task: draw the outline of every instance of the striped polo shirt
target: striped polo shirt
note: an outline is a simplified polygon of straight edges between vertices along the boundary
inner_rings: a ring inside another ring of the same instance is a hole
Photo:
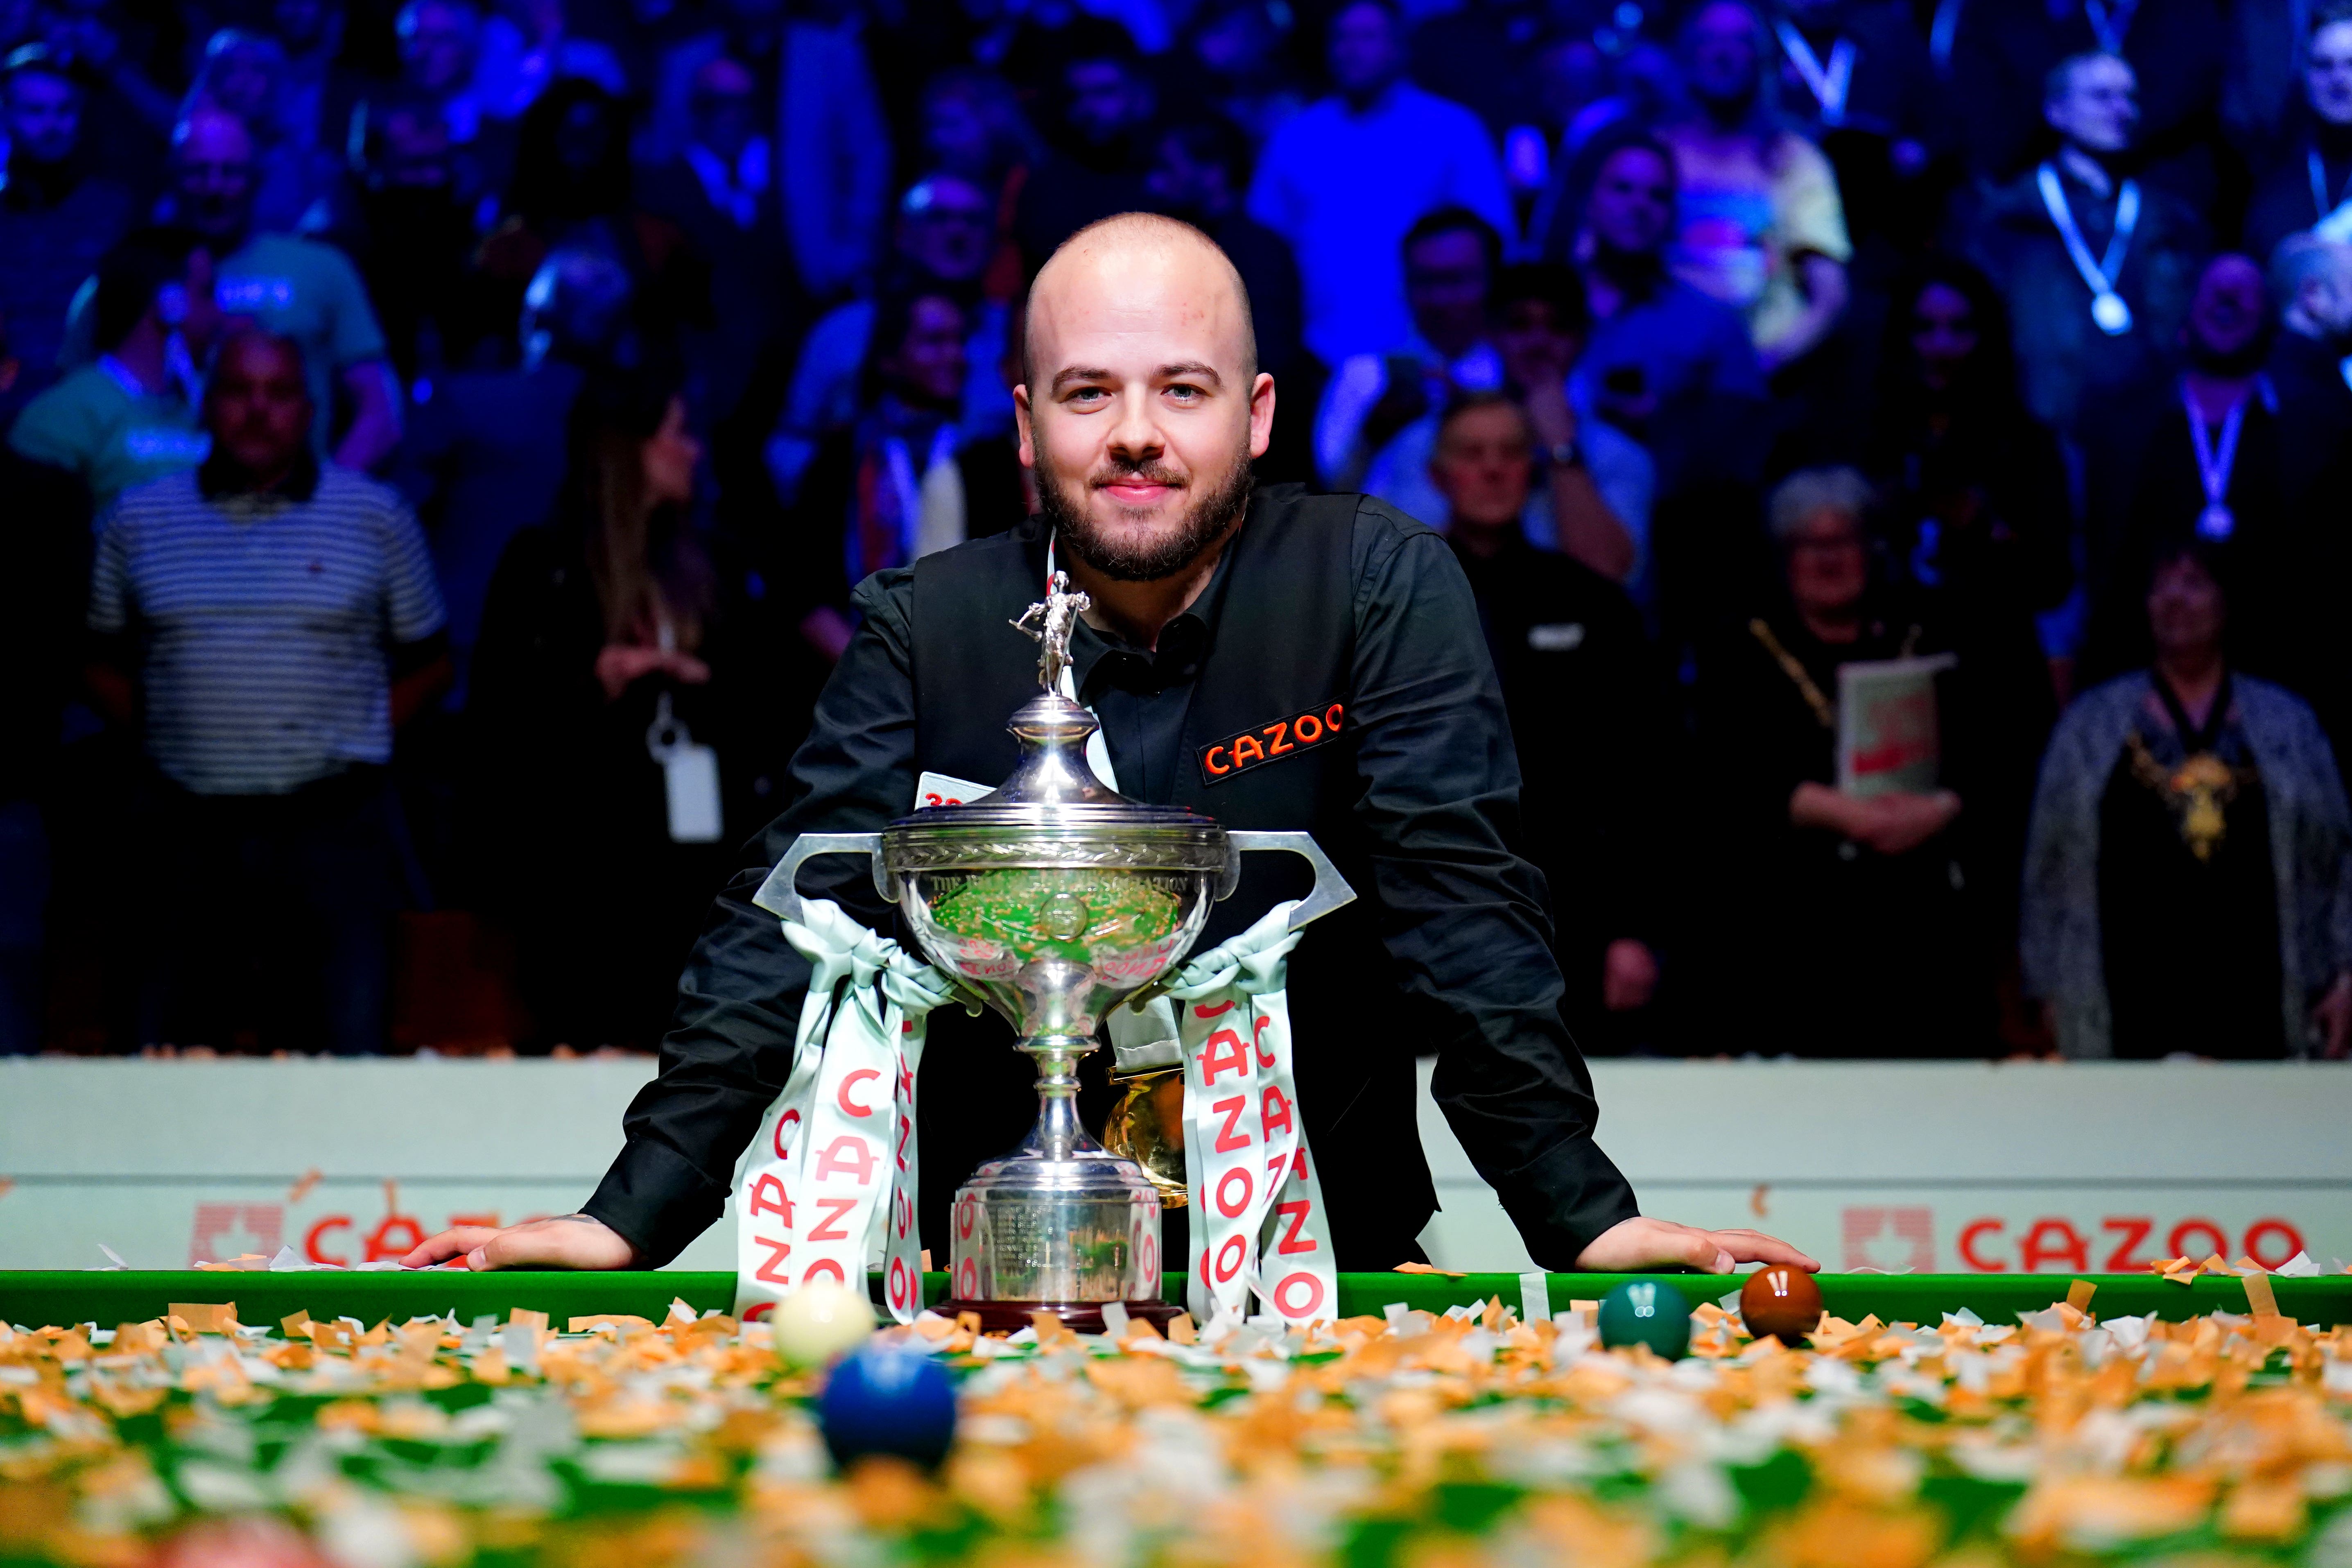
[[[198,795],[282,795],[355,763],[387,763],[392,752],[388,647],[428,637],[443,627],[445,614],[422,532],[394,490],[344,469],[326,468],[309,492],[205,495],[198,468],[126,491],[100,523],[88,623],[100,636],[136,632],[142,644],[147,752],[166,775]]]

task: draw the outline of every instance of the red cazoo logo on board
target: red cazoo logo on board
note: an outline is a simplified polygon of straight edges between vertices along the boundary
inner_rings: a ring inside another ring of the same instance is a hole
[[[1962,1271],[1987,1273],[2051,1271],[2137,1273],[2154,1264],[2184,1256],[2199,1262],[2217,1254],[2231,1263],[2249,1258],[2264,1268],[2275,1269],[2306,1249],[2302,1227],[2276,1215],[2254,1218],[2241,1231],[2208,1216],[2105,1215],[2095,1223],[2063,1215],[1979,1215],[1959,1226],[1953,1237],[1957,1266]],[[1846,1206],[1841,1213],[1845,1267],[1930,1272],[1937,1266],[1933,1210],[1925,1205]]]

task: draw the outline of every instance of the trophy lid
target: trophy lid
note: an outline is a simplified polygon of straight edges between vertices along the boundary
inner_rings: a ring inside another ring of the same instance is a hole
[[[1038,693],[1014,711],[1006,726],[1020,746],[1020,761],[997,790],[965,804],[925,808],[892,823],[886,836],[885,859],[901,868],[961,860],[963,853],[950,847],[984,836],[1034,844],[1045,839],[1113,840],[1127,847],[1117,863],[1163,865],[1171,868],[1223,869],[1229,858],[1223,830],[1213,818],[1186,807],[1137,803],[1104,784],[1086,759],[1087,743],[1100,727],[1094,714],[1059,689],[1069,662],[1067,644],[1077,616],[1091,602],[1086,594],[1068,590],[1066,574],[1056,572],[1045,597],[1011,625],[1039,642]],[[1021,858],[1007,841],[992,858],[1002,862]]]

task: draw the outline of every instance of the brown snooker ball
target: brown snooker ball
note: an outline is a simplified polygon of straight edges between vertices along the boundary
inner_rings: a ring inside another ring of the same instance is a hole
[[[1817,1328],[1824,1313],[1821,1289],[1810,1274],[1794,1267],[1773,1265],[1751,1273],[1740,1292],[1740,1315],[1750,1335],[1759,1340],[1769,1336],[1778,1338],[1784,1345],[1798,1346]]]

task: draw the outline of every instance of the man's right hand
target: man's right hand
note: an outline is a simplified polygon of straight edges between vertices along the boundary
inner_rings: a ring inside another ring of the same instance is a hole
[[[633,1246],[598,1220],[576,1213],[506,1227],[458,1226],[425,1240],[401,1259],[404,1268],[430,1268],[457,1258],[475,1271],[526,1267],[581,1269],[617,1269],[629,1268],[636,1259]]]

